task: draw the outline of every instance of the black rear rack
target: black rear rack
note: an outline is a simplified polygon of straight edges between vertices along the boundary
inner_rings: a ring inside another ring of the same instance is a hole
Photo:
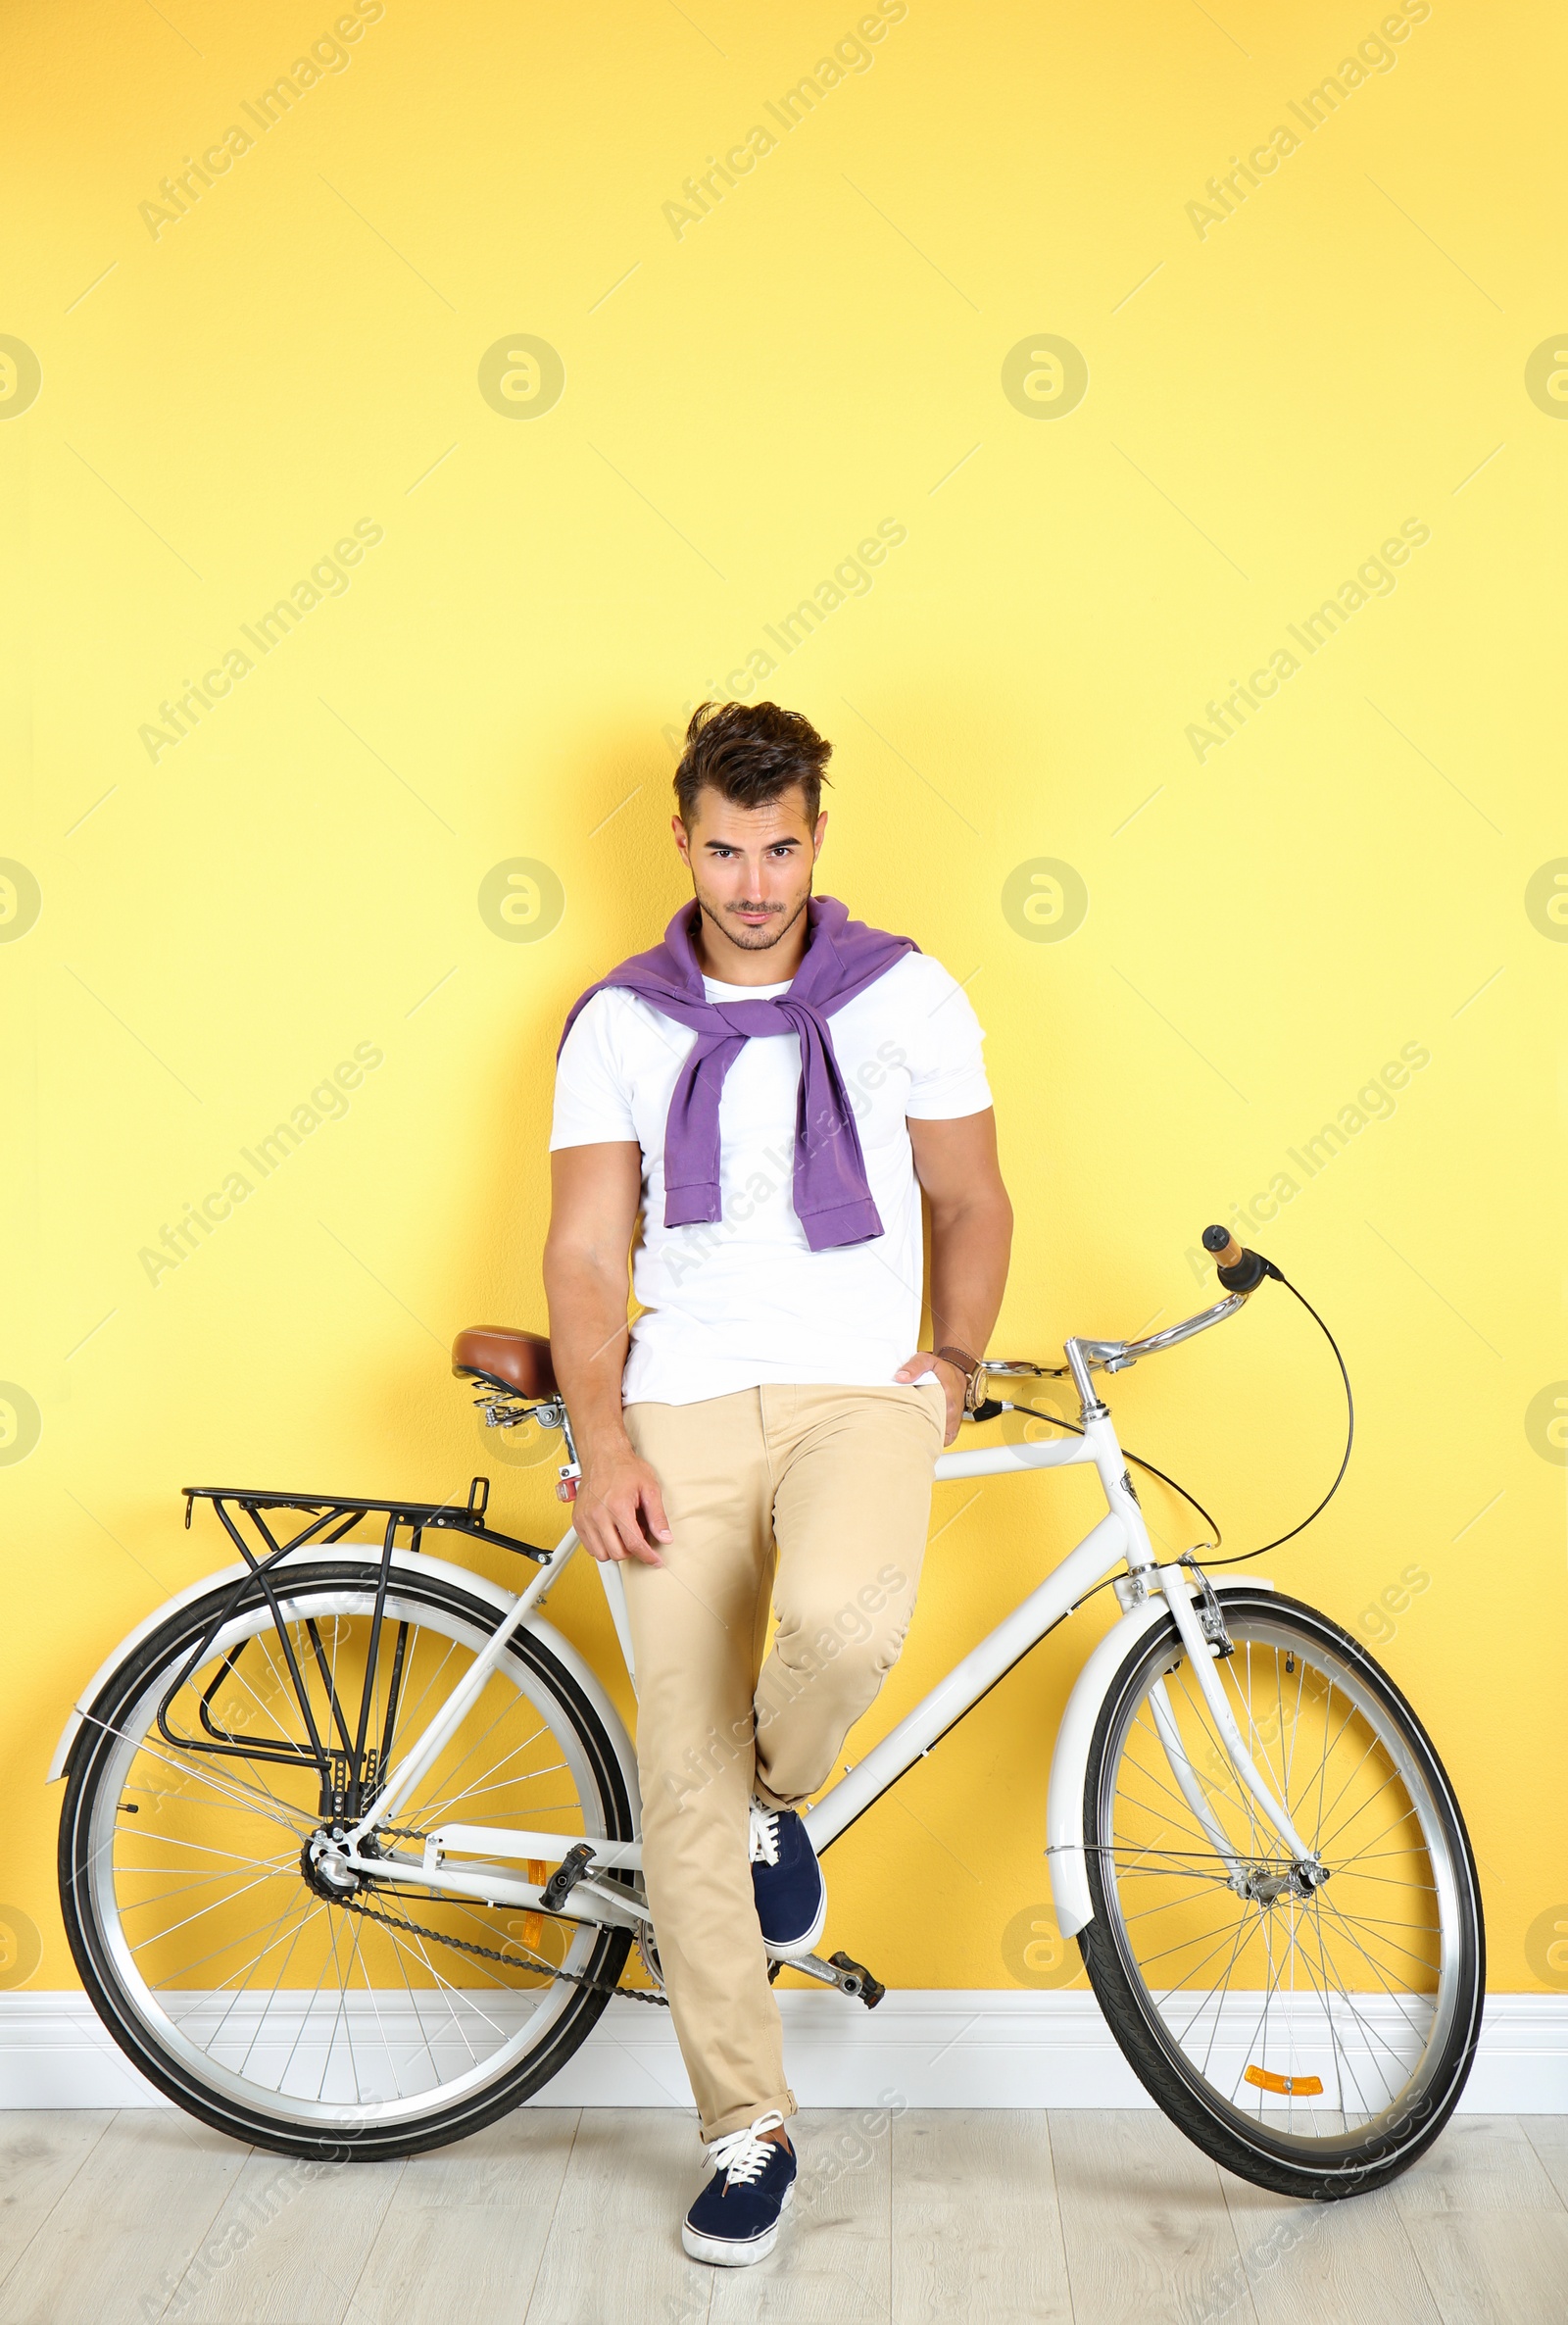
[[[416,1550],[425,1529],[458,1532],[543,1563],[550,1552],[487,1527],[485,1523],[489,1492],[489,1478],[473,1477],[466,1504],[430,1505],[393,1497],[357,1497],[231,1488],[185,1488],[185,1527],[190,1527],[195,1500],[209,1500],[222,1523],[249,1560],[252,1555],[237,1533],[226,1504],[243,1512],[261,1538],[269,1559],[316,1542],[327,1547],[341,1541],[367,1514],[386,1517],[385,1545],[390,1548],[399,1526],[408,1527]],[[304,1512],[309,1522],[286,1543],[277,1540],[261,1512],[280,1510]]]
[[[489,1479],[474,1477],[466,1503],[431,1505],[394,1498],[319,1495],[234,1488],[184,1488],[187,1529],[196,1499],[209,1501],[248,1569],[225,1593],[159,1706],[156,1724],[166,1743],[182,1752],[313,1768],[319,1780],[319,1814],[337,1829],[372,1800],[390,1761],[404,1667],[408,1623],[398,1620],[381,1737],[372,1743],[369,1725],[398,1530],[407,1527],[416,1553],[426,1530],[455,1532],[545,1562],[552,1554],[486,1526]],[[303,1621],[310,1652],[326,1685],[331,1715],[325,1735],[316,1717],[277,1591],[288,1587],[286,1573],[274,1572],[296,1550],[339,1544],[367,1515],[385,1519],[358,1720],[352,1720],[339,1700],[335,1676],[313,1618]],[[213,1707],[219,1689],[236,1666],[245,1642],[224,1657],[197,1706],[203,1734],[176,1732],[169,1723],[173,1702],[249,1592],[258,1586],[268,1603],[287,1677],[301,1711],[306,1741],[239,1734],[214,1723]],[[295,1531],[268,1522],[278,1511],[296,1512],[306,1521]],[[259,1544],[248,1541],[239,1521],[247,1522]]]

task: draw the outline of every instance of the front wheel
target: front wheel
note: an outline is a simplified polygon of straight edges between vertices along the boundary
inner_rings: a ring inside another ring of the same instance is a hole
[[[320,1776],[303,1751],[311,1724],[340,1752],[352,1742],[364,1700],[379,1567],[327,1556],[279,1570],[280,1632],[259,1586],[225,1584],[174,1613],[125,1659],[103,1689],[77,1739],[61,1818],[60,1876],[65,1922],[83,1984],[110,2033],[144,2075],[190,2113],[233,2136],[285,2153],[364,2159],[413,2153],[468,2135],[532,2095],[571,2056],[603,2010],[627,1955],[629,1934],[421,1891],[389,1870],[345,1899],[323,1880],[314,1858],[323,1828]],[[425,1835],[455,1817],[595,1840],[633,1837],[632,1802],[605,1723],[560,1659],[524,1629],[398,1815],[394,1848],[417,1856]],[[368,1707],[370,1769],[387,1768],[463,1678],[499,1621],[494,1607],[442,1576],[399,1566],[391,1576]]]
[[[1088,1974],[1117,2042],[1152,2097],[1198,2147],[1238,2175],[1275,2192],[1323,2201],[1371,2190],[1405,2170],[1439,2134],[1461,2095],[1480,2033],[1485,1937],[1475,1865],[1457,1801],[1433,1746],[1395,1683],[1346,1631],[1307,1607],[1260,1587],[1226,1589],[1221,1603],[1234,1653],[1214,1665],[1251,1756],[1324,1871],[1302,1877],[1240,1782],[1170,1616],[1134,1645],[1106,1696],[1091,1746],[1083,1806],[1092,1920],[1079,1937]]]

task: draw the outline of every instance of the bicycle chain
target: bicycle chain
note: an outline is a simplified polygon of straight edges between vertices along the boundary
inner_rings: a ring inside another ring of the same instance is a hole
[[[528,1949],[533,1963],[519,1963],[517,1954],[490,1948],[419,1925],[410,1920],[401,1921],[381,1913],[346,1895],[333,1901],[342,1907],[390,1930],[400,1930],[462,1952],[513,1967],[536,1965],[554,1978],[577,1984],[586,1990],[656,2006],[669,2007],[665,1995],[606,1984],[584,1973],[554,1965]],[[400,1832],[400,1837],[424,1838],[412,1832],[403,1837],[399,1828],[383,1828],[389,1832]]]

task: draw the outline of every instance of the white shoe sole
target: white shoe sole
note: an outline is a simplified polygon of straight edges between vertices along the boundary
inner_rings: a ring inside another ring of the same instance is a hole
[[[706,2237],[692,2229],[688,2221],[682,2224],[682,2246],[687,2254],[695,2259],[716,2266],[746,2266],[763,2260],[776,2247],[783,2216],[793,2199],[796,2185],[793,2181],[782,2198],[779,2221],[761,2236],[747,2244]]]
[[[809,1930],[797,1939],[786,1944],[775,1944],[764,1939],[764,1949],[770,1959],[785,1961],[812,1953],[824,1930],[827,1907],[827,1895],[824,1881],[818,1911]]]

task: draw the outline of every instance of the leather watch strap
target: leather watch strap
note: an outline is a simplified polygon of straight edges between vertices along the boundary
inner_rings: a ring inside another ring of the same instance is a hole
[[[973,1412],[984,1399],[984,1360],[975,1357],[969,1352],[954,1346],[945,1346],[934,1351],[937,1358],[952,1364],[963,1373],[965,1382],[964,1407],[966,1411]]]

